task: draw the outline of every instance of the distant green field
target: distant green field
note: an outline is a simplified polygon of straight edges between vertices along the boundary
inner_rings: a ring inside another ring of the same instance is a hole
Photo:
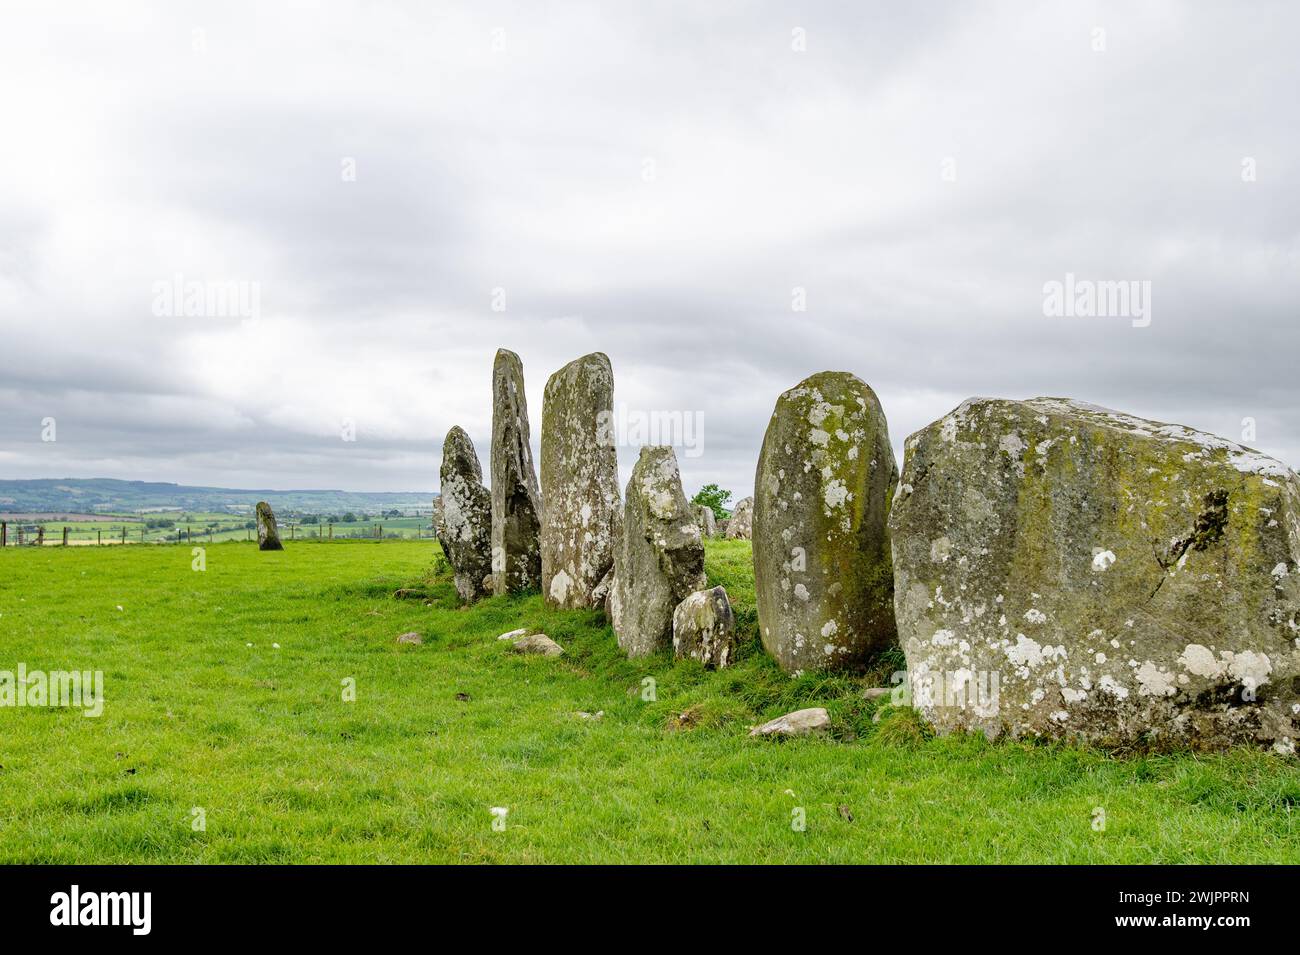
[[[179,540],[195,543],[212,543],[255,540],[252,514],[240,515],[218,512],[186,512],[182,513],[105,515],[99,520],[75,520],[15,521],[0,513],[0,519],[9,522],[8,544],[16,545],[18,525],[22,524],[28,544],[34,540],[33,527],[44,527],[46,546],[62,545],[64,527],[67,527],[69,545],[106,544],[122,544],[124,530],[126,543],[174,543]],[[432,535],[430,516],[415,516],[395,518],[366,518],[351,522],[334,522],[332,539],[374,538],[377,532],[385,538],[431,539]],[[290,518],[280,522],[279,531],[285,539],[331,539],[331,531],[327,523],[306,523]],[[148,526],[148,521],[171,521],[170,527]]]
[[[627,661],[598,613],[547,611],[538,596],[491,598],[469,609],[458,608],[447,571],[432,542],[290,543],[281,553],[260,553],[251,545],[178,546],[7,550],[0,554],[0,670],[100,669],[107,699],[100,719],[56,708],[0,708],[0,862],[165,862],[1300,862],[1300,771],[1295,760],[1262,753],[1117,757],[1090,750],[959,737],[930,739],[909,712],[860,697],[864,683],[880,683],[898,662],[888,657],[869,678],[782,675],[757,645],[750,554],[747,542],[709,542],[707,568],[711,580],[727,585],[748,640],[734,667],[717,673],[669,657]],[[749,738],[749,724],[810,704],[828,706],[834,722],[830,738],[781,742]],[[540,628],[567,648],[559,659],[512,656],[496,636],[520,626]],[[427,599],[395,600],[397,588],[423,589]],[[408,630],[424,636],[421,647],[395,643]],[[493,807],[506,809],[504,829],[493,829]]]

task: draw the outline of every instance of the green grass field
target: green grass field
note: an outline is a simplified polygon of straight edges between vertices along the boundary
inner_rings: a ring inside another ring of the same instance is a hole
[[[727,585],[750,640],[734,668],[715,673],[669,658],[627,662],[597,613],[546,611],[539,597],[495,598],[461,610],[432,542],[300,543],[266,555],[241,542],[207,547],[205,572],[194,571],[189,546],[24,549],[0,552],[0,670],[102,669],[106,706],[97,720],[70,709],[0,707],[0,861],[53,863],[192,862],[866,862],[1300,862],[1300,769],[1295,761],[1259,752],[1115,757],[1097,751],[969,738],[928,739],[907,711],[891,707],[877,724],[859,678],[781,675],[756,645],[749,544],[712,541],[707,555],[710,579]],[[749,724],[807,705],[826,705],[835,719],[832,737],[784,742],[748,738]],[[567,648],[559,660],[510,655],[496,635],[519,626],[539,627]],[[398,587],[427,588],[429,601],[393,599]],[[423,634],[423,646],[395,644],[407,630]],[[492,806],[508,809],[503,831],[493,830]],[[657,699],[643,700],[645,678],[653,678]],[[348,679],[355,680],[355,702],[342,699]],[[874,683],[899,665],[884,659]],[[1105,811],[1105,830],[1093,828],[1097,809]],[[193,828],[199,807],[207,828]]]

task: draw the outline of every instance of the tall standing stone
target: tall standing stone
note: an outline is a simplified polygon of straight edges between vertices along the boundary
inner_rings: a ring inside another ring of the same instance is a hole
[[[259,551],[278,551],[284,550],[278,534],[276,521],[272,510],[269,504],[265,501],[256,503],[255,516]]]
[[[643,656],[673,646],[673,612],[684,598],[705,586],[704,551],[698,524],[682,489],[677,462],[671,446],[644,446],[626,489],[622,534],[615,549],[615,573],[607,605],[619,645],[630,657]]]
[[[576,609],[595,605],[594,591],[613,565],[613,554],[620,518],[617,455],[612,429],[613,403],[613,375],[608,357],[595,352],[567,364],[548,379],[544,394],[541,442],[541,482],[543,505],[541,532],[541,570],[543,595],[548,606]]]
[[[726,538],[731,539],[751,539],[753,531],[753,516],[754,498],[750,496],[743,499],[737,503],[727,524]]]
[[[886,520],[898,474],[884,415],[874,391],[852,373],[822,371],[780,396],[768,426],[756,471],[753,534],[756,596],[762,644],[787,672],[827,668],[853,668],[896,641],[891,556]]]
[[[1139,744],[1214,749],[1237,745],[1267,745],[1282,753],[1294,753],[1300,727],[1300,476],[1270,457],[1211,435],[1056,397],[1022,401],[975,398],[908,438],[906,467],[891,516],[899,636],[906,658],[913,706],[937,729],[1065,739],[1107,746]]]
[[[537,589],[541,581],[540,526],[542,503],[533,462],[522,363],[518,355],[506,349],[499,349],[494,362],[493,383],[493,430],[491,452],[492,571],[494,595]]]
[[[484,578],[491,573],[491,559],[492,501],[490,492],[482,483],[482,471],[474,446],[464,430],[457,426],[449,431],[444,441],[440,477],[440,495],[438,501],[438,540],[454,572],[456,590],[462,601],[471,602],[485,595]]]

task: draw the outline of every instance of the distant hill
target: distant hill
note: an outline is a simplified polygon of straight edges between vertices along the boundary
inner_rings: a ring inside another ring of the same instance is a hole
[[[365,512],[372,513],[387,510],[431,509],[434,492],[353,492],[337,490],[299,490],[235,489],[109,479],[38,479],[34,480],[0,480],[0,512],[104,512],[113,513],[172,508],[193,511],[244,511],[262,500],[269,501],[276,510],[318,513]]]

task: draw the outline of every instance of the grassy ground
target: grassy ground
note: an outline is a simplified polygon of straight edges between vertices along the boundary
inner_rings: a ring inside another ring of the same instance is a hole
[[[0,708],[0,862],[1300,862],[1300,769],[1295,761],[1256,752],[1115,758],[1093,751],[965,738],[929,739],[901,709],[874,723],[858,679],[782,676],[751,640],[734,668],[716,674],[666,657],[629,663],[596,613],[547,612],[538,597],[498,598],[461,611],[431,542],[301,543],[267,555],[239,542],[206,548],[206,571],[194,571],[190,547],[76,548],[0,552],[0,670],[102,669],[107,703],[99,720],[65,709]],[[803,705],[826,705],[836,720],[832,739],[780,742],[748,738],[747,725]],[[748,544],[716,541],[709,547],[709,577],[727,585],[748,632],[755,628]],[[495,636],[518,626],[540,627],[568,650],[559,660],[510,656]],[[393,599],[398,587],[426,587],[430,601]],[[507,807],[504,832],[493,830],[491,807]],[[423,646],[397,645],[398,634],[420,631]],[[355,702],[342,699],[346,679],[355,680]],[[643,700],[646,677],[653,678],[656,700]],[[194,808],[202,808],[206,830],[194,830]],[[1097,809],[1105,812],[1104,831],[1093,828]]]

